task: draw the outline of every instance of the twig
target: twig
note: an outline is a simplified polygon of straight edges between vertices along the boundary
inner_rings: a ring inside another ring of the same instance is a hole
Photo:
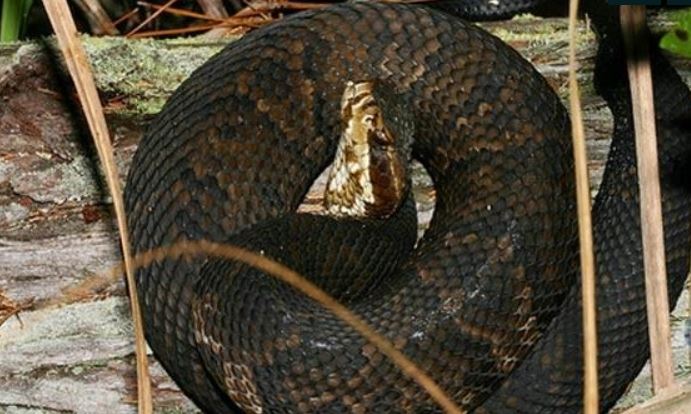
[[[580,98],[580,93],[577,77],[576,49],[578,0],[570,0],[569,18],[569,94],[572,123],[572,134],[576,179],[580,252],[580,258],[582,286],[582,319],[584,359],[584,384],[583,397],[584,413],[589,414],[597,414],[599,405],[597,362],[597,326],[595,280],[595,262],[593,250],[592,219],[591,214],[590,191],[587,162],[587,156]]]
[[[206,31],[218,28],[229,28],[231,29],[241,27],[254,28],[259,27],[272,21],[261,18],[253,18],[237,19],[229,18],[229,19],[218,24],[213,24],[194,26],[182,28],[168,29],[152,31],[142,32],[137,33],[131,36],[131,38],[138,38],[160,36],[165,36]]]
[[[648,325],[650,341],[653,388],[656,393],[674,384],[669,318],[669,311],[661,202],[652,79],[646,32],[646,6],[622,6],[620,10],[623,35],[627,56],[627,64],[631,90],[640,193],[640,207]]]
[[[109,190],[112,197],[119,231],[124,260],[135,335],[135,348],[137,367],[139,414],[152,414],[151,390],[143,328],[130,253],[129,238],[120,183],[105,119],[92,74],[83,46],[77,37],[77,31],[67,4],[66,0],[44,0],[43,4],[56,34],[59,45],[76,88],[104,170]]]
[[[126,37],[131,37],[150,22],[160,15],[166,9],[178,0],[168,0],[164,5],[149,16],[141,23],[133,29],[128,33],[127,33]]]
[[[233,15],[233,17],[245,17],[257,15],[264,15],[275,11],[282,10],[298,11],[324,8],[333,5],[333,3],[317,3],[295,2],[291,1],[273,2],[261,0],[263,1],[257,1],[250,3],[246,3],[247,7],[243,8]]]
[[[136,7],[134,8],[128,12],[127,12],[113,22],[114,25],[116,26],[125,21],[126,21],[139,12],[139,9],[140,8]]]
[[[178,35],[190,33],[194,33],[199,32],[206,31],[219,27],[215,24],[210,24],[208,25],[203,25],[180,28],[158,30],[142,32],[137,33],[130,36],[132,39],[136,39],[149,37],[168,36]]]
[[[154,4],[144,1],[138,1],[139,5],[156,10],[163,9],[163,11],[170,14],[210,21],[221,22],[225,19],[211,16],[212,15],[203,14],[188,10],[171,7],[164,8],[160,5]]]

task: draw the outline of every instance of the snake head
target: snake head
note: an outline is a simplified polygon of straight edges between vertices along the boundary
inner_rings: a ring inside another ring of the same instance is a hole
[[[412,114],[405,108],[405,98],[384,82],[376,81],[348,82],[342,95],[341,106],[342,133],[328,179],[324,200],[326,209],[331,215],[364,218],[388,218],[401,206],[409,189],[408,166],[411,155],[413,132]]]

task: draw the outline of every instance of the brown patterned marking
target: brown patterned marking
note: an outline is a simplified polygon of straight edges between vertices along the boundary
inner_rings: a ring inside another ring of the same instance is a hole
[[[349,388],[354,389],[355,389],[361,386],[364,381],[363,377],[359,375],[355,375],[346,382],[346,384]]]
[[[406,385],[399,389],[403,397],[400,403],[400,408],[402,412],[409,413],[416,413],[416,406],[419,402],[420,398],[415,389],[407,385]]]
[[[457,325],[461,331],[471,337],[479,339],[490,344],[493,349],[501,344],[501,332],[491,331],[483,327],[474,325],[467,322],[460,318],[455,321]]]
[[[303,52],[304,48],[304,42],[299,39],[295,39],[288,43],[288,51],[293,54],[298,54]]]
[[[369,360],[377,351],[377,350],[376,346],[370,343],[366,343],[362,348],[362,355],[368,358]]]
[[[362,366],[358,371],[359,375],[363,378],[367,378],[372,375],[375,366],[377,366],[381,362],[382,358],[381,353],[374,353],[368,363]]]
[[[456,322],[462,331],[472,337],[482,340],[490,345],[490,353],[494,359],[496,368],[501,372],[505,373],[509,373],[514,369],[516,364],[519,360],[516,357],[517,350],[514,343],[506,343],[503,332],[496,331],[490,331],[482,327],[476,326],[459,319]],[[533,334],[532,330],[533,326],[523,325],[530,330],[520,337],[527,341],[531,338]]]
[[[464,406],[469,406],[477,396],[478,395],[474,392],[470,391],[466,392],[465,392],[461,398],[461,405]]]
[[[533,289],[529,286],[524,286],[520,293],[515,297],[520,303],[514,312],[514,316],[521,316],[528,315],[532,312],[532,307]]]
[[[497,367],[501,372],[508,373],[512,372],[516,365],[520,360],[514,356],[502,355],[497,362]]]
[[[295,362],[297,363],[293,363],[292,368],[291,370],[293,374],[298,375],[299,375],[305,372],[305,368],[304,364],[300,362]]]
[[[478,106],[478,110],[477,112],[479,116],[483,117],[492,111],[493,107],[490,103],[484,102]]]
[[[293,349],[300,346],[302,343],[299,327],[295,326],[292,326],[288,331],[283,333],[283,336],[277,336],[274,338],[263,340],[259,349],[257,349],[257,359],[267,365],[272,365],[274,362],[274,352],[283,352],[289,349]]]
[[[408,338],[403,336],[399,336],[399,337],[394,338],[393,343],[395,348],[399,350],[402,350],[406,345],[408,341]]]
[[[231,398],[243,409],[247,412],[259,414],[263,412],[263,410],[258,392],[253,380],[253,376],[251,370],[247,365],[227,361],[223,363],[224,381],[226,391]]]
[[[290,335],[286,341],[286,346],[289,348],[294,348],[300,345],[301,341],[301,340],[299,335],[294,333]]]
[[[264,99],[261,99],[257,100],[256,105],[257,109],[261,112],[266,113],[271,109],[268,101]]]
[[[326,391],[319,396],[320,403],[323,404],[327,404],[333,401],[336,397],[333,393]]]
[[[465,127],[469,126],[469,122],[467,118],[463,117],[458,117],[456,120],[455,124],[457,129],[460,129],[461,127]]]
[[[463,305],[466,295],[465,289],[460,288],[451,290],[442,289],[438,295],[442,301],[441,305],[440,310],[446,314],[451,315],[455,315],[462,310]]]
[[[356,403],[356,399],[351,395],[349,394],[347,394],[343,396],[342,399],[343,404],[347,406],[347,407],[351,407]]]
[[[253,83],[254,77],[253,73],[247,70],[243,70],[235,74],[237,81],[236,91],[241,95],[248,95],[250,87],[248,87]]]
[[[541,336],[541,334],[537,326],[537,320],[533,315],[526,320],[524,324],[518,327],[518,331],[522,333],[519,340],[522,345],[526,345],[530,346],[534,345]]]
[[[302,394],[300,390],[298,389],[294,389],[290,391],[289,395],[293,402],[297,404],[301,402],[302,398]]]
[[[195,341],[199,344],[207,345],[213,353],[220,354],[224,348],[222,343],[209,332],[207,330],[207,320],[202,316],[204,312],[214,312],[218,303],[216,298],[211,294],[207,294],[197,299],[196,305],[192,307],[193,311],[193,322],[195,327],[194,332]]]
[[[355,403],[351,408],[351,412],[354,414],[365,414],[367,411],[367,409],[365,405],[361,403]]]
[[[327,379],[326,381],[329,386],[333,388],[336,388],[340,386],[342,382],[339,373],[338,373],[333,372],[328,374]]]
[[[293,378],[289,376],[290,377],[285,377],[282,383],[283,387],[291,391],[297,389],[298,385],[298,384]]]
[[[316,383],[321,381],[323,377],[323,373],[322,369],[317,368],[313,368],[309,370],[309,379]]]
[[[302,57],[297,55],[293,55],[287,60],[286,65],[287,68],[294,71],[297,71],[303,68],[303,61]]]

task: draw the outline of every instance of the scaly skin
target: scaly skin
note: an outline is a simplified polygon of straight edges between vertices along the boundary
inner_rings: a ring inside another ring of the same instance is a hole
[[[232,44],[200,68],[175,92],[142,141],[128,178],[126,201],[135,253],[189,238],[238,243],[256,248],[316,278],[354,271],[368,283],[369,275],[384,277],[360,294],[348,298],[350,307],[428,372],[463,408],[476,408],[493,393],[532,351],[536,340],[544,334],[576,280],[577,255],[573,176],[568,119],[565,109],[541,76],[513,50],[482,30],[450,16],[419,6],[355,3],[298,15],[253,32]],[[259,411],[270,412],[400,412],[437,410],[430,398],[353,330],[309,300],[263,274],[230,262],[200,260],[167,260],[137,272],[148,342],[161,362],[182,389],[207,412]],[[332,159],[340,132],[339,103],[346,81],[383,79],[408,97],[415,124],[413,155],[425,165],[437,188],[437,205],[431,226],[415,250],[392,269],[378,259],[397,256],[395,238],[405,251],[409,220],[349,226],[327,219],[292,215],[314,179]],[[635,249],[635,219],[621,221],[604,201],[596,212],[598,242]],[[602,191],[635,212],[638,199],[629,191],[631,165],[610,161]],[[673,232],[670,256],[688,265],[688,231]],[[614,338],[631,328],[628,308],[611,306]],[[605,253],[597,257],[616,270],[620,261],[636,262],[627,256]],[[639,288],[628,299],[633,307],[643,304],[644,294]],[[362,242],[377,233],[383,253]],[[689,211],[689,198],[671,200],[676,209]],[[345,289],[337,277],[323,287],[334,292]],[[672,217],[674,228],[683,229],[683,214]],[[613,358],[629,350],[613,343]]]
[[[604,413],[611,408],[638,374],[649,357],[649,350],[640,228],[640,213],[630,97],[618,17],[618,8],[605,6],[604,2],[589,0],[584,6],[594,23],[600,39],[596,70],[596,89],[607,101],[614,118],[614,133],[603,183],[593,207],[597,281],[598,341],[600,410]],[[672,307],[681,293],[689,268],[689,254],[691,242],[691,93],[683,81],[651,41],[651,55],[659,155],[669,300]],[[531,355],[481,408],[477,413],[582,413],[583,373],[580,288],[577,284],[569,295],[565,305]]]

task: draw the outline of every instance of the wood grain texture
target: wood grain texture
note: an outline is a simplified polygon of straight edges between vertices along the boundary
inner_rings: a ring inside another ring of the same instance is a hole
[[[16,413],[93,412],[136,413],[132,337],[123,282],[99,284],[96,277],[120,261],[114,221],[108,212],[110,203],[90,144],[72,90],[66,89],[64,80],[39,45],[26,44],[0,47],[0,224],[0,287],[8,298],[18,303],[34,298],[34,307],[19,314],[23,325],[12,316],[0,328],[0,412]],[[213,53],[222,47],[222,42],[178,41],[161,42],[85,39],[85,47],[93,63],[99,92],[105,108],[122,182],[145,124],[178,83]],[[508,41],[536,65],[566,103],[567,79],[567,20],[521,18],[509,22],[486,24],[487,28]],[[594,95],[591,84],[595,39],[583,24],[579,25],[581,43],[577,50],[592,187],[597,189],[607,152],[611,118],[603,101]],[[192,413],[196,411],[154,362],[152,371],[155,412],[163,413]],[[421,219],[429,221],[433,194],[428,182],[416,192],[425,201]],[[691,62],[677,61],[687,81],[691,80]],[[319,201],[319,187],[308,199],[313,207]],[[65,289],[81,286],[88,279],[88,288],[65,294]]]
[[[624,412],[624,414],[683,414],[691,412],[691,383],[688,382],[683,384],[669,387],[663,390],[657,395],[644,403],[639,405]]]
[[[652,75],[646,38],[646,6],[622,6],[621,11],[621,20],[627,54],[627,65],[631,91],[641,205],[641,223],[646,292],[647,316],[650,341],[653,386],[656,393],[674,384],[669,318],[669,310],[662,213],[655,116],[653,97]]]

